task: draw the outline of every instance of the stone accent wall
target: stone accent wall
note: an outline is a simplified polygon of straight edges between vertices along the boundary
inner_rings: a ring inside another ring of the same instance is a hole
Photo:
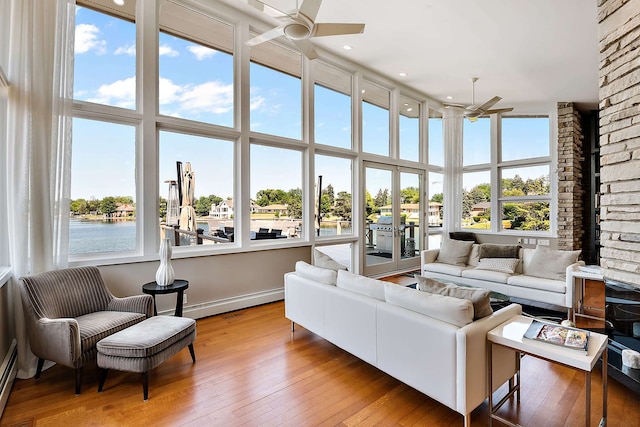
[[[601,264],[604,268],[605,277],[634,284],[640,287],[640,0],[598,0],[598,23],[600,62],[600,144],[601,178]]]
[[[573,103],[560,101],[557,105],[558,115],[558,225],[558,236],[557,245],[559,250],[572,250],[581,249],[584,230],[583,218],[585,213],[583,207],[582,168],[583,158],[583,135],[580,115]]]

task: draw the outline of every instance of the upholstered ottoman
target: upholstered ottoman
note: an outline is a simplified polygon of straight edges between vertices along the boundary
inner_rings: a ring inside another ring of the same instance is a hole
[[[154,316],[105,338],[97,342],[97,366],[101,368],[98,391],[102,391],[109,369],[138,373],[142,373],[144,400],[148,400],[148,372],[159,365],[182,349],[188,346],[193,362],[196,360],[193,345],[196,334],[195,320],[181,317],[165,316]]]

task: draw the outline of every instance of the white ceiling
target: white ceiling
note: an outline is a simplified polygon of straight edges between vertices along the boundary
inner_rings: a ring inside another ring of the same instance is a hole
[[[558,101],[575,101],[580,109],[596,109],[598,101],[598,57],[597,0],[324,0],[315,22],[353,22],[366,24],[365,34],[316,38],[312,40],[322,56],[322,48],[415,89],[441,102],[471,104],[471,77],[479,77],[476,86],[476,103],[481,103],[496,95],[503,98],[494,108],[515,107],[513,114],[546,114],[555,109]],[[285,11],[297,8],[295,0],[264,0],[268,4]],[[247,0],[225,0],[224,2],[248,11]],[[349,51],[342,49],[346,43],[354,48]],[[407,77],[399,77],[400,72],[407,73]]]

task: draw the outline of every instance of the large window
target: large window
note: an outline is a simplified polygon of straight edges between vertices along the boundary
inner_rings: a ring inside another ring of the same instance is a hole
[[[321,62],[316,62],[315,66],[314,107],[314,120],[315,142],[321,144],[347,149],[352,147],[351,117],[352,106],[351,101],[351,75]]]
[[[463,126],[463,162],[464,166],[487,164],[491,162],[491,145],[490,118],[479,118],[474,123],[465,119]]]
[[[316,186],[315,201],[316,232],[318,236],[350,235],[354,233],[352,222],[352,205],[351,160],[347,159],[324,155],[315,155]],[[321,201],[318,204],[318,193]]]
[[[161,229],[165,236],[170,236],[173,241],[182,245],[234,243],[234,142],[172,132],[161,131],[159,137],[159,174],[160,182],[159,213]],[[191,176],[194,196],[191,200],[187,200],[188,194],[184,191],[185,183],[184,173],[188,164],[193,172]],[[194,234],[180,233],[176,236],[171,234],[174,225],[179,225],[180,230],[192,231],[203,230],[203,235],[212,237],[201,238],[201,243]],[[187,211],[189,205],[196,216],[196,230],[189,230]],[[178,206],[177,215],[173,207],[177,201]],[[178,198],[172,200],[175,196],[174,187],[178,192]],[[178,177],[178,169],[184,172]],[[179,182],[183,184],[178,191]]]
[[[70,241],[69,254],[76,255],[95,253],[136,251],[137,220],[136,203],[135,154],[136,145],[135,127],[126,125],[83,119],[73,119],[73,149],[72,153],[70,222],[69,237]]]
[[[419,161],[420,151],[420,103],[405,96],[400,96],[399,121],[399,157],[404,160]]]
[[[465,121],[463,142],[464,146],[463,190],[462,199],[462,227],[477,230],[485,230],[494,232],[503,231],[551,232],[551,207],[552,197],[550,181],[550,167],[549,119],[545,117],[511,117],[492,121],[482,118],[473,123]],[[491,123],[501,126],[501,132],[494,132],[496,140],[491,140]],[[491,150],[492,144],[497,144],[497,150]],[[492,183],[492,177],[497,180]]]
[[[530,117],[528,118],[504,118],[501,120],[502,130],[502,152],[501,161],[505,161],[543,157],[549,156],[549,117]]]
[[[302,136],[302,109],[301,54],[272,42],[265,42],[251,48],[251,64],[250,69],[251,91],[251,99],[250,103],[251,117],[250,130],[257,132],[300,140]]]
[[[388,90],[381,87],[365,81],[362,86],[362,137],[363,151],[369,153],[384,156],[389,156],[390,118],[389,113],[390,95]]]
[[[429,110],[428,129],[428,163],[435,166],[444,167],[444,140],[443,129],[442,114],[433,110]]]
[[[233,26],[192,11],[173,2],[162,2],[160,19],[162,30],[159,35],[159,110],[161,114],[230,127],[234,127],[234,95],[233,72]]]
[[[251,144],[251,192],[252,196],[251,219],[251,240],[294,238],[301,237],[303,229],[303,212],[302,159],[301,152],[295,150]]]
[[[136,109],[136,28],[134,23],[127,20],[118,18],[83,7],[78,7],[76,16],[74,72],[74,99],[129,109]]]

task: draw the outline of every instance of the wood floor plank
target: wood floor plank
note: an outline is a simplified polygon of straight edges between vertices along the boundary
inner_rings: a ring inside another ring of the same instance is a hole
[[[5,427],[78,426],[292,426],[462,426],[462,416],[299,326],[293,335],[290,331],[290,323],[284,316],[284,304],[279,302],[198,320],[195,347],[197,361],[194,365],[186,348],[150,373],[149,401],[143,402],[140,374],[110,371],[103,393],[97,393],[97,369],[94,363],[86,366],[81,395],[73,396],[74,377],[72,370],[58,365],[44,372],[39,380],[16,380],[0,423]],[[502,415],[525,426],[584,426],[585,394],[583,373],[527,356],[522,359],[522,399],[520,405],[508,401],[501,411]],[[640,426],[640,397],[611,379],[609,383],[609,426]],[[592,376],[592,425],[598,424],[601,408],[601,390],[600,371],[596,370]],[[487,427],[488,408],[486,402],[471,413],[472,427]]]

